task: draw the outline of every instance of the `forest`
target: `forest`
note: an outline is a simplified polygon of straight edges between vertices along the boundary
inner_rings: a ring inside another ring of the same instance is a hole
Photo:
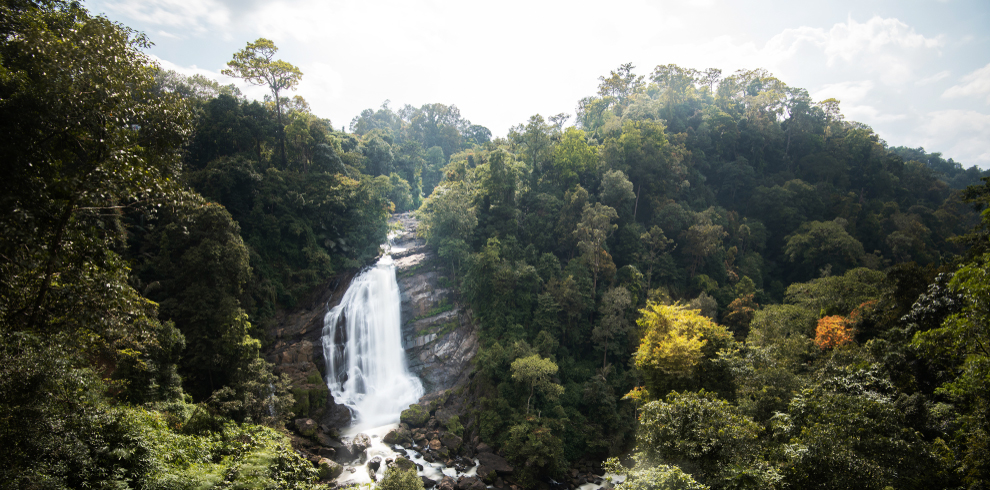
[[[265,359],[277,315],[297,307],[333,277],[357,271],[380,255],[392,213],[415,212],[421,234],[480,331],[471,381],[464,389],[463,433],[475,435],[513,464],[516,488],[548,488],[579,463],[627,476],[616,489],[855,488],[984,489],[990,483],[990,173],[919,148],[891,147],[868,126],[844,119],[838,99],[819,100],[760,69],[734,72],[659,64],[643,76],[629,63],[599,78],[598,92],[576,102],[576,117],[534,115],[500,137],[463,117],[454,104],[369,108],[345,125],[315,115],[303,97],[290,94],[304,74],[276,56],[275,43],[261,38],[232,55],[226,74],[272,89],[263,101],[249,100],[235,86],[161,69],[147,57],[148,37],[66,0],[12,0],[0,5],[0,136],[5,162],[0,189],[0,438],[3,444],[2,488],[329,488],[326,473],[294,450],[287,435],[299,409],[290,380]],[[396,470],[379,487],[412,490],[423,483]]]

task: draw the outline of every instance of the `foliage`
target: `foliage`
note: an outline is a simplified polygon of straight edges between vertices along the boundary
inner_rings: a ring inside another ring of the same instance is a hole
[[[642,339],[634,357],[636,365],[643,374],[650,392],[658,395],[683,384],[707,383],[705,375],[707,365],[719,349],[727,347],[732,337],[723,326],[714,323],[694,310],[690,310],[681,304],[665,305],[649,302],[640,312],[641,316],[637,321],[642,331]]]
[[[378,482],[376,488],[383,490],[423,490],[424,485],[422,480],[415,471],[401,469],[396,466],[385,469],[385,473],[381,481]]]
[[[545,397],[552,399],[560,396],[563,392],[563,387],[552,382],[552,377],[558,372],[558,366],[549,359],[541,358],[537,354],[523,358],[519,358],[512,362],[511,369],[513,380],[529,386],[529,396],[527,400],[525,413],[529,413],[530,402],[537,389]]]
[[[736,478],[743,469],[748,470],[749,476],[756,479],[759,487],[771,486],[780,477],[774,469],[766,467],[765,463],[759,460],[757,439],[762,429],[757,423],[740,414],[734,406],[703,390],[697,393],[687,392],[682,393],[672,392],[665,399],[648,403],[641,408],[637,465],[675,464],[703,482],[709,482],[720,488],[726,485],[726,481]]]
[[[248,43],[246,47],[233,55],[233,59],[227,63],[228,67],[220,72],[230,77],[241,78],[255,85],[265,85],[271,90],[278,120],[281,143],[281,153],[283,169],[288,165],[286,154],[281,92],[293,89],[297,86],[302,76],[302,72],[295,66],[282,60],[275,60],[274,56],[278,49],[272,41],[264,38],[260,38],[252,43]]]
[[[823,317],[818,320],[814,341],[815,345],[823,349],[830,349],[842,346],[852,341],[853,337],[852,330],[845,317],[837,315]]]

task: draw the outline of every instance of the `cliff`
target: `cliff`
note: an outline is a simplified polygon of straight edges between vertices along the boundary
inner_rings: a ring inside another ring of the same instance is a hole
[[[471,370],[470,363],[478,349],[477,330],[468,313],[458,305],[455,291],[447,278],[440,275],[437,269],[437,257],[426,246],[424,241],[416,236],[417,222],[409,212],[395,217],[394,222],[402,226],[393,239],[393,255],[401,298],[403,346],[406,350],[410,369],[420,377],[427,392],[426,399],[433,399],[442,391],[467,383]]]
[[[471,369],[470,362],[478,348],[476,330],[467,313],[457,306],[455,292],[436,269],[436,257],[416,235],[417,221],[409,212],[392,218],[401,227],[393,240],[393,253],[401,299],[403,345],[410,369],[422,379],[427,393],[426,399],[432,399],[445,390],[466,383]],[[296,403],[293,409],[296,417],[313,419],[326,429],[345,426],[349,420],[349,412],[335,403],[323,380],[326,371],[321,340],[324,317],[329,310],[337,305],[357,271],[335,277],[318,290],[298,309],[278,313],[275,326],[268,332],[274,341],[266,355],[267,361],[275,363],[277,374],[287,374],[292,380]]]

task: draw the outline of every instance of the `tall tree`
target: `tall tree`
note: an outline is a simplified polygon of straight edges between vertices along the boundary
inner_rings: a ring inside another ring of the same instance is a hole
[[[583,210],[582,218],[573,234],[578,242],[578,246],[592,270],[593,278],[592,298],[594,298],[598,278],[602,271],[610,264],[614,273],[614,265],[610,256],[604,248],[605,242],[618,227],[611,222],[619,217],[614,208],[597,203],[593,205],[586,203]]]
[[[259,38],[253,43],[248,43],[246,48],[234,54],[232,60],[227,63],[229,68],[222,70],[222,74],[237,78],[241,78],[255,85],[267,85],[272,92],[279,128],[280,151],[283,169],[288,166],[285,147],[284,124],[282,114],[282,103],[281,94],[283,90],[293,90],[298,84],[303,74],[298,67],[282,60],[275,60],[274,56],[278,49],[272,41],[264,38]]]

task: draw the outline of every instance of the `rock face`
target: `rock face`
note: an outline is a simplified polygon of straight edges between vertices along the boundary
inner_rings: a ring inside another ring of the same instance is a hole
[[[402,229],[393,240],[393,247],[397,250],[393,253],[401,299],[403,345],[406,350],[409,368],[423,380],[428,399],[445,390],[466,383],[471,369],[470,363],[478,349],[477,331],[468,314],[456,305],[454,291],[445,285],[446,281],[437,271],[437,257],[425,246],[425,242],[416,236],[417,222],[409,212],[395,216],[394,221],[402,225]]]
[[[286,374],[292,381],[292,391],[296,401],[293,409],[296,417],[311,418],[328,427],[342,427],[350,422],[351,416],[347,408],[336,404],[323,379],[325,366],[321,339],[324,316],[328,310],[339,302],[354,274],[343,274],[329,281],[325,286],[314,292],[301,308],[288,312],[278,312],[274,326],[268,330],[275,343],[266,351],[266,360],[275,364],[276,374]]]
[[[477,457],[479,464],[477,473],[481,478],[493,480],[498,476],[503,476],[511,474],[513,469],[504,458],[493,453],[489,452],[478,452]]]
[[[456,293],[449,286],[449,281],[438,272],[436,257],[416,235],[418,223],[410,213],[393,216],[392,222],[402,226],[393,240],[392,251],[401,298],[402,340],[410,370],[422,380],[426,393],[419,408],[426,407],[446,390],[467,384],[471,370],[471,362],[478,349],[477,331],[468,313],[458,305]],[[347,408],[336,403],[323,378],[326,371],[321,338],[325,314],[339,303],[357,270],[329,279],[295,310],[278,312],[268,332],[274,342],[266,352],[266,360],[275,364],[276,374],[286,374],[292,381],[292,391],[297,403],[293,406],[294,418],[303,419],[295,428],[301,437],[292,438],[294,447],[315,462],[322,458],[345,462],[361,458],[365,451],[359,442],[340,441],[338,429],[348,426],[353,416]],[[416,415],[409,425],[436,428],[437,422],[414,408],[408,415]],[[391,436],[408,444],[413,439],[407,427]],[[450,439],[438,451],[464,445]],[[419,438],[424,445],[434,441],[435,437],[426,439],[420,434]],[[446,413],[437,415],[443,423],[450,417]]]

